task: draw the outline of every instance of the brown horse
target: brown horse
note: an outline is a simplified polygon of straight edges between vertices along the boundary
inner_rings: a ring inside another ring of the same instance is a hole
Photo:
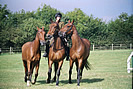
[[[42,29],[39,29],[37,26],[38,31],[36,35],[36,37],[34,41],[25,43],[22,47],[22,57],[23,63],[25,70],[25,82],[27,82],[27,86],[30,86],[30,84],[33,72],[34,67],[36,66],[36,70],[35,77],[34,82],[33,80],[32,84],[35,84],[38,74],[39,65],[41,56],[40,45],[41,42],[41,45],[44,45],[45,41],[45,37],[44,39],[45,35],[44,29],[42,26]],[[28,75],[28,80],[27,78]]]
[[[50,45],[48,59],[48,63],[49,67],[48,76],[47,83],[50,83],[52,69],[52,65],[54,62],[55,71],[55,75],[53,79],[53,81],[56,81],[56,85],[60,84],[59,83],[59,80],[60,72],[63,62],[64,59],[66,55],[65,54],[65,49],[64,44],[60,37],[58,37],[59,26],[58,23],[54,22],[52,22],[49,27],[50,27],[50,28],[46,36],[47,36],[48,39],[49,37],[54,39],[53,43]],[[56,71],[57,73],[57,81],[56,78]]]
[[[90,52],[90,44],[89,40],[81,38],[80,37],[78,34],[77,30],[76,29],[76,28],[73,23],[74,23],[74,19],[71,23],[69,19],[68,24],[66,24],[61,30],[60,28],[59,34],[60,36],[65,38],[67,36],[71,34],[72,44],[72,46],[70,50],[70,63],[69,78],[69,83],[71,83],[71,77],[73,65],[74,62],[76,62],[77,72],[77,84],[79,87],[80,83],[80,79],[82,78],[82,74],[84,67],[85,66],[87,70],[90,69],[90,66],[88,61],[87,60],[89,56]]]

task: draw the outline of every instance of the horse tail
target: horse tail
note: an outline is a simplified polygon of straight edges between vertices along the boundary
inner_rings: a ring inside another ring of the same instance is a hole
[[[88,69],[91,70],[91,65],[88,61],[88,59],[85,64],[85,67],[87,71]]]

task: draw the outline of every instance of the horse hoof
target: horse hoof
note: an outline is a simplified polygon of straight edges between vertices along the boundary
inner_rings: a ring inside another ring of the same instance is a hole
[[[72,84],[71,80],[70,82],[69,80],[69,84]]]
[[[80,84],[77,84],[77,86],[80,86]]]
[[[37,83],[33,80],[32,83],[33,84]]]
[[[50,80],[47,79],[46,83],[50,83]]]
[[[52,82],[56,82],[56,78],[55,80],[53,77]]]
[[[27,87],[30,87],[32,85],[27,85]]]
[[[28,79],[27,83],[27,87],[28,87],[32,86],[30,85],[30,81]]]
[[[59,85],[56,85],[56,87],[59,87]]]
[[[60,85],[56,83],[56,86],[58,86]]]
[[[78,81],[77,86],[80,86],[80,83]]]

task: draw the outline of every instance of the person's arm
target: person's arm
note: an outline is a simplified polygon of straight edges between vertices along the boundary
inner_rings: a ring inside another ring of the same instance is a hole
[[[64,22],[60,22],[59,25],[59,27],[60,29],[64,27]]]

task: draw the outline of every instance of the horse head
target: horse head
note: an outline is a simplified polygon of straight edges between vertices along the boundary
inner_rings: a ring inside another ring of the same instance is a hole
[[[67,24],[61,29],[60,30],[58,33],[59,36],[64,38],[68,36],[68,35],[72,35],[73,31],[73,27],[74,19],[71,23],[70,21],[70,19]]]
[[[37,31],[37,36],[39,40],[41,45],[44,45],[45,43],[45,34],[46,34],[44,30],[44,27],[41,28],[43,29],[41,29],[37,27],[38,33]]]
[[[52,37],[54,37],[58,35],[59,27],[58,23],[54,22],[51,20],[51,24],[49,26],[49,30],[46,36],[46,37],[49,41]]]

